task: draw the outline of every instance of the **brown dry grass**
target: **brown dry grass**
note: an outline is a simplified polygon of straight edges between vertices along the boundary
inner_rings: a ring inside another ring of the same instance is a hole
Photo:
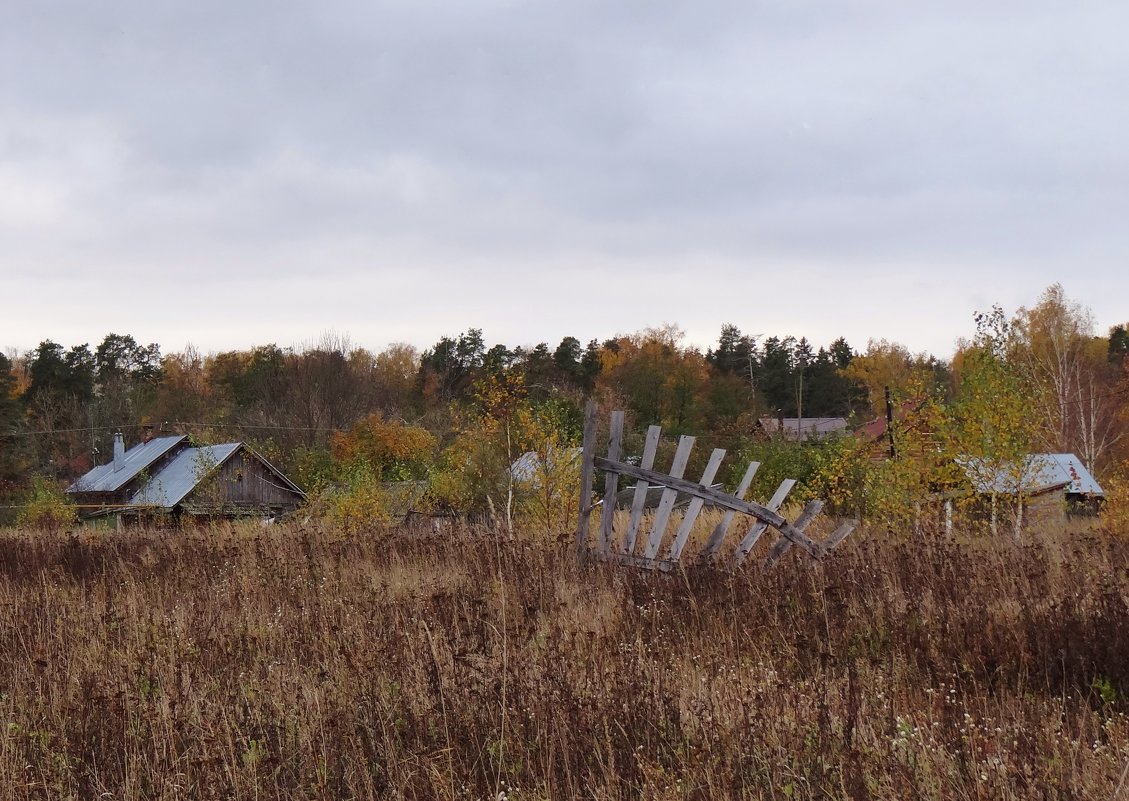
[[[898,542],[857,534],[822,568],[791,559],[767,574],[658,576],[600,565],[579,573],[567,548],[526,542],[500,543],[485,531],[463,530],[441,536],[389,531],[349,539],[317,527],[219,528],[205,531],[59,535],[0,532],[0,798],[293,798],[546,799],[881,798],[1111,798],[1129,754],[1127,605],[1129,544],[1120,539],[1048,533],[1028,541]]]

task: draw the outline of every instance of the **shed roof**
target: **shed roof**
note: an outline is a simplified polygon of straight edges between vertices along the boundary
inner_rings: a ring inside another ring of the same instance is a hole
[[[222,464],[242,447],[242,443],[227,443],[218,445],[188,448],[179,453],[172,461],[146,483],[133,497],[131,503],[140,506],[153,506],[172,508],[182,501],[212,470]]]
[[[158,459],[187,438],[183,435],[172,436],[155,438],[145,443],[138,444],[125,453],[121,468],[115,471],[112,462],[94,467],[68,487],[67,492],[116,492],[150,466]]]
[[[1018,478],[1013,470],[1002,469],[998,470],[981,469],[983,464],[973,459],[958,460],[978,492],[984,493],[1015,494],[1017,483],[1022,485],[1023,493],[1035,494],[1061,488],[1067,493],[1104,496],[1104,492],[1096,480],[1077,456],[1071,453],[1041,453],[1026,456]]]

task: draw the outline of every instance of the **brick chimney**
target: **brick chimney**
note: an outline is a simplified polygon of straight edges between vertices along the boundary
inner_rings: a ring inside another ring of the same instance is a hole
[[[125,457],[125,451],[123,435],[120,431],[114,434],[113,453],[113,468],[115,473],[124,467]]]

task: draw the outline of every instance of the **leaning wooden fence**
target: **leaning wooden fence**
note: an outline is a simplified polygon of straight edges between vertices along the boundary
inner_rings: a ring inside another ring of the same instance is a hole
[[[597,405],[590,402],[586,411],[581,472],[580,511],[576,545],[580,558],[592,555],[605,560],[638,567],[668,571],[680,563],[698,515],[706,504],[726,510],[698,556],[698,562],[740,567],[769,528],[779,534],[764,563],[773,566],[792,546],[798,546],[814,559],[822,559],[853,531],[858,521],[845,521],[822,542],[814,539],[804,532],[822,510],[823,501],[811,500],[791,523],[778,512],[797,481],[786,479],[764,506],[744,499],[760,464],[750,462],[734,495],[726,493],[712,484],[725,455],[724,449],[714,449],[698,484],[683,477],[696,438],[681,436],[669,473],[658,472],[653,467],[662,428],[649,426],[639,466],[625,462],[623,453],[624,411],[612,411],[607,456],[596,455]],[[625,530],[616,531],[616,515],[619,476],[636,479]],[[657,486],[663,490],[647,535],[641,538],[644,509],[650,492]],[[738,513],[746,523],[743,536],[727,554],[727,537]],[[675,506],[689,500],[673,537],[666,536]],[[593,484],[597,468],[606,474],[602,500],[593,502]],[[596,542],[591,544],[590,519],[594,507],[603,506]]]

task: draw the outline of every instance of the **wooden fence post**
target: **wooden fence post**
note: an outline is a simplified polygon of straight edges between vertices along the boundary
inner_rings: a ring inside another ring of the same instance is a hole
[[[587,544],[590,516],[592,509],[592,495],[594,476],[594,453],[597,428],[598,405],[593,399],[586,403],[580,483],[578,527],[576,541],[578,560],[584,560],[588,552]]]
[[[611,471],[607,471],[605,479],[605,494],[601,512],[602,516],[600,543],[600,550],[606,553],[610,550],[614,527],[614,522],[618,484],[618,475]],[[607,460],[618,463],[622,456],[622,451],[625,415],[623,411],[612,411]]]

